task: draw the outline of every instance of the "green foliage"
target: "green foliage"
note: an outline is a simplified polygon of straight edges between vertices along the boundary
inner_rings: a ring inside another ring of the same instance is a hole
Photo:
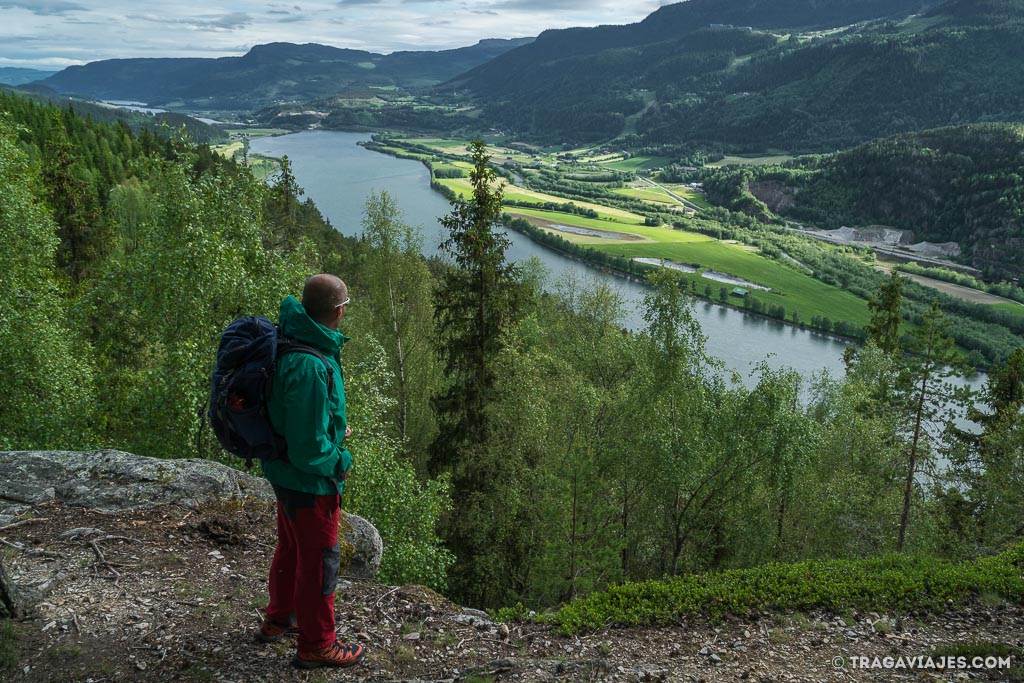
[[[381,534],[385,549],[378,579],[393,584],[418,583],[443,591],[446,584],[446,571],[455,558],[441,543],[437,530],[440,517],[451,508],[447,478],[442,478],[420,482],[412,464],[401,456],[401,443],[388,433],[393,401],[386,394],[392,376],[383,350],[370,339],[360,345],[371,349],[359,359],[346,358],[346,387],[350,408],[349,422],[356,426],[350,446],[355,458],[354,468],[346,486],[346,509],[371,521]]]
[[[1018,244],[1024,207],[1018,159],[1024,148],[1024,128],[1016,124],[978,124],[911,133],[878,140],[835,155],[798,159],[783,169],[760,169],[756,177],[781,181],[796,190],[791,207],[782,212],[788,217],[830,228],[846,225],[884,225],[912,231],[915,241],[958,242],[965,262],[994,276],[1008,278],[1017,274],[1023,254]]]
[[[948,601],[963,602],[983,592],[995,593],[1009,600],[1020,600],[1024,595],[1024,579],[1020,576],[1024,562],[1024,546],[1019,545],[998,555],[959,564],[906,555],[888,555],[875,559],[856,561],[810,561],[791,564],[772,564],[748,570],[734,570],[639,583],[627,583],[566,605],[553,618],[563,633],[602,628],[612,624],[624,626],[672,624],[690,615],[719,616],[730,614],[742,615],[763,609],[786,610],[826,609],[837,612],[850,609],[879,612],[942,609]]]
[[[0,119],[0,246],[0,366],[5,369],[4,390],[0,396],[0,449],[54,448],[89,447],[95,444],[92,431],[94,378],[91,360],[79,330],[69,325],[67,293],[55,269],[58,246],[57,229],[47,210],[38,202],[38,179],[24,154],[17,149],[13,133],[4,121]]]
[[[243,172],[193,177],[184,163],[152,161],[144,172],[152,217],[139,227],[138,246],[129,254],[112,258],[84,294],[80,315],[90,326],[98,350],[99,380],[106,389],[98,398],[98,413],[104,417],[106,443],[124,450],[154,457],[185,457],[197,455],[223,457],[210,439],[197,442],[219,333],[231,319],[244,315],[273,315],[282,296],[299,288],[310,261],[309,251],[294,256],[265,250],[262,217],[263,185]]]
[[[901,303],[902,299],[903,281],[898,272],[893,271],[891,278],[879,291],[877,296],[871,296],[868,300],[868,308],[871,314],[871,319],[865,330],[867,334],[867,341],[873,342],[883,351],[887,353],[897,353],[900,348]]]
[[[488,165],[486,149],[481,140],[472,143],[474,168],[470,176],[474,196],[468,201],[452,200],[452,212],[440,220],[449,235],[440,248],[454,260],[454,267],[445,271],[436,297],[435,318],[439,335],[438,351],[445,365],[444,372],[452,385],[438,403],[442,432],[433,449],[431,468],[439,472],[453,463],[459,444],[488,443],[486,407],[494,384],[493,363],[504,344],[503,334],[515,319],[515,268],[504,260],[509,239],[495,229],[501,212],[501,189],[494,186],[495,173]]]
[[[12,669],[18,665],[17,652],[17,636],[12,621],[8,619],[0,619],[0,671]]]
[[[391,410],[396,436],[416,464],[419,473],[425,473],[427,450],[437,431],[434,415],[430,409],[430,396],[439,381],[440,369],[431,342],[434,336],[431,291],[434,281],[422,255],[422,237],[416,229],[404,222],[394,199],[385,192],[370,195],[366,202],[362,238],[369,247],[365,266],[367,307],[371,314],[372,332],[386,350],[391,371],[395,378],[396,399]]]

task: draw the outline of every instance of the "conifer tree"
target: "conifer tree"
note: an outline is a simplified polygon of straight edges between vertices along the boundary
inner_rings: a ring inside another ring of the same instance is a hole
[[[58,227],[60,242],[57,254],[58,265],[65,270],[75,283],[79,283],[93,268],[111,246],[111,236],[103,224],[94,191],[75,174],[76,158],[63,121],[55,112],[51,119],[50,130],[44,147],[43,170],[42,174],[47,194],[47,199]]]
[[[276,249],[287,251],[293,250],[297,245],[299,234],[299,199],[304,193],[293,173],[290,159],[286,155],[281,158],[281,168],[277,180],[272,187],[268,199],[268,217],[271,227],[274,242],[271,246]]]
[[[897,271],[893,270],[890,279],[881,287],[876,295],[870,297],[868,301],[870,320],[865,329],[868,341],[872,341],[885,352],[891,354],[898,352],[900,345],[900,329],[901,321],[900,310],[903,294],[904,280]]]
[[[504,260],[509,238],[495,229],[500,213],[502,195],[482,141],[474,141],[471,147],[474,168],[470,175],[474,195],[467,201],[454,199],[452,212],[440,220],[450,235],[440,247],[454,262],[443,274],[436,298],[435,315],[441,358],[448,387],[434,402],[440,431],[431,448],[430,469],[433,474],[451,473],[454,510],[447,520],[446,536],[449,547],[459,555],[449,583],[461,600],[484,606],[495,606],[509,597],[511,566],[521,554],[521,540],[526,532],[517,521],[518,510],[511,492],[523,474],[493,437],[489,413],[500,398],[496,369],[498,360],[506,345],[505,334],[518,318],[517,269]]]
[[[899,381],[902,407],[909,420],[908,430],[910,434],[906,473],[903,490],[903,503],[900,518],[896,548],[897,553],[904,550],[912,503],[915,480],[922,462],[929,454],[929,436],[925,431],[925,423],[948,402],[950,387],[942,381],[955,373],[952,369],[958,362],[958,355],[953,342],[948,335],[949,323],[943,317],[937,301],[933,301],[932,306],[922,317],[919,327],[914,331],[912,345]]]
[[[518,313],[517,280],[518,269],[504,259],[509,237],[496,229],[501,210],[503,191],[495,185],[496,175],[488,165],[489,158],[482,141],[474,141],[471,148],[474,167],[470,174],[474,194],[469,201],[454,199],[452,211],[440,221],[450,234],[440,247],[455,263],[443,275],[436,299],[435,316],[440,340],[439,351],[450,387],[435,403],[442,430],[432,449],[431,468],[435,473],[451,468],[461,445],[487,443],[489,436],[486,407],[494,397],[495,383],[494,361],[504,346],[502,335],[515,321]]]

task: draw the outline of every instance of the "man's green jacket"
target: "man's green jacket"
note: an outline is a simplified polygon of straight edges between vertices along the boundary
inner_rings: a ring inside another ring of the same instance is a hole
[[[271,483],[288,489],[320,495],[339,494],[344,486],[343,475],[352,465],[352,455],[342,446],[347,423],[343,376],[340,363],[340,348],[349,340],[342,333],[329,329],[310,318],[300,302],[290,296],[281,303],[279,319],[280,334],[314,347],[324,355],[334,374],[334,388],[328,393],[328,370],[320,359],[308,353],[293,352],[279,358],[268,403],[269,417],[274,430],[286,440],[288,460],[263,461],[263,472]]]

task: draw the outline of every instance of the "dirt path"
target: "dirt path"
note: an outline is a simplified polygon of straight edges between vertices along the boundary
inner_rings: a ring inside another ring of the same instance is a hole
[[[887,657],[937,656],[953,645],[983,643],[981,651],[1000,643],[1014,652],[1016,667],[1024,660],[1024,606],[989,601],[942,612],[883,615],[871,613],[765,613],[716,621],[688,620],[658,628],[608,628],[566,637],[539,623],[493,623],[484,614],[467,611],[426,588],[341,580],[335,606],[340,638],[361,642],[369,652],[359,667],[338,671],[300,672],[289,666],[295,643],[257,644],[252,637],[266,599],[266,574],[274,543],[274,510],[266,504],[226,504],[219,510],[192,510],[179,506],[106,514],[51,503],[30,511],[38,521],[3,530],[6,572],[21,586],[38,585],[46,594],[31,616],[15,622],[17,664],[0,671],[0,680],[14,682],[186,681],[261,682],[395,681],[493,683],[512,681],[658,681],[681,682],[744,681],[762,683],[790,681],[968,680],[965,670],[884,668]],[[970,679],[1024,681],[1024,669],[1014,670],[970,670]]]
[[[978,290],[912,273],[901,272],[901,276],[908,278],[924,286],[935,289],[944,293],[973,303],[986,304],[993,304],[1008,303],[1022,305],[1009,299]],[[892,265],[883,263],[876,263],[875,268],[889,274],[893,269]]]

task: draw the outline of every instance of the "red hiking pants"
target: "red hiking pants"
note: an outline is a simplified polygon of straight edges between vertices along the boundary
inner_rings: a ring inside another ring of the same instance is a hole
[[[282,504],[282,491],[278,490],[277,544],[269,575],[270,602],[266,610],[267,617],[280,624],[289,624],[293,614],[299,628],[298,651],[305,653],[328,647],[335,642],[334,593],[337,585],[340,557],[340,547],[338,542],[339,496],[289,493]]]

